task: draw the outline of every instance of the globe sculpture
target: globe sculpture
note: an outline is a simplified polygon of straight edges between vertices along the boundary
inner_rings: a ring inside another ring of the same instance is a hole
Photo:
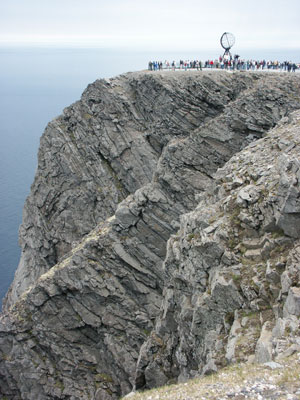
[[[220,42],[225,51],[224,50],[223,58],[233,59],[232,58],[232,54],[231,56],[230,50],[233,46],[235,42],[235,38],[233,34],[229,32],[224,32],[221,37]]]

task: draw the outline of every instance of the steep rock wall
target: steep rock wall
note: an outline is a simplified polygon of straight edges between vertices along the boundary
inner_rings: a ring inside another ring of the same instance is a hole
[[[150,182],[162,150],[172,137],[187,136],[205,121],[221,113],[225,105],[237,97],[240,92],[253,84],[253,79],[242,76],[234,80],[225,75],[212,77],[196,75],[192,78],[181,74],[177,76],[135,73],[125,75],[109,80],[100,80],[88,86],[80,101],[65,109],[63,114],[51,122],[47,127],[41,141],[39,152],[37,173],[23,212],[23,220],[20,231],[21,258],[14,282],[7,297],[7,306],[11,305],[38,277],[54,265],[71,250],[72,246],[88,233],[100,222],[113,215],[118,203],[143,185]]]
[[[300,108],[299,80],[296,76],[264,74],[198,74],[192,75],[135,74],[119,78],[133,80],[133,86],[144,80],[145,88],[155,83],[179,93],[178,110],[167,117],[164,101],[161,105],[162,120],[156,119],[152,142],[158,144],[160,128],[166,130],[160,141],[160,154],[155,160],[151,181],[144,183],[135,192],[126,179],[123,187],[134,192],[118,205],[114,215],[98,225],[78,243],[54,266],[38,278],[30,278],[30,284],[14,305],[7,309],[1,318],[0,335],[0,380],[1,394],[10,398],[43,399],[104,399],[115,398],[130,391],[137,381],[139,386],[161,383],[160,379],[149,377],[153,360],[142,352],[140,357],[137,378],[135,372],[141,346],[152,330],[161,303],[165,276],[162,268],[168,238],[178,230],[180,215],[195,208],[200,196],[213,182],[213,175],[231,156],[256,138],[260,137],[293,109]],[[183,131],[185,120],[191,118],[189,114],[179,117],[181,101],[189,96],[185,91],[185,87],[193,88],[192,94],[200,111],[198,123]],[[178,362],[174,362],[175,370],[170,372],[163,365],[162,380],[179,376]],[[167,285],[162,299],[164,305],[171,296]],[[157,145],[151,144],[151,151],[158,155]],[[176,118],[178,131],[172,126],[171,119]],[[228,300],[231,308],[236,307],[236,300]],[[171,272],[167,277],[167,284],[173,280]],[[169,329],[174,321],[170,319],[166,325]],[[150,110],[157,106],[155,102],[148,106]],[[211,109],[210,102],[216,102],[216,107]],[[117,156],[116,165],[123,154]],[[167,132],[169,120],[171,133]],[[121,166],[120,181],[123,171]]]
[[[300,165],[299,155],[300,111],[285,119],[265,137],[253,143],[232,158],[215,176],[214,183],[202,198],[195,211],[181,216],[181,229],[169,239],[167,255],[164,265],[165,285],[161,310],[154,329],[142,348],[139,357],[136,380],[137,388],[158,386],[172,381],[176,378],[182,381],[192,377],[213,372],[231,362],[267,362],[280,359],[300,350],[300,333],[299,329],[300,307],[299,229]]]

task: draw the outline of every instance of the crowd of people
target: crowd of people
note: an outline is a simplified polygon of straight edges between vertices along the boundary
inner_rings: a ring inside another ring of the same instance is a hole
[[[174,70],[179,69],[183,70],[194,69],[199,70],[211,68],[230,70],[277,70],[291,72],[295,72],[298,68],[300,71],[300,63],[297,64],[293,62],[289,61],[280,62],[278,61],[254,60],[250,60],[240,59],[238,55],[233,58],[224,58],[220,56],[217,60],[207,60],[203,62],[199,60],[181,60],[177,62],[175,61],[170,62],[166,60],[165,62],[159,61],[149,61],[148,69],[152,71],[167,69],[168,70]]]

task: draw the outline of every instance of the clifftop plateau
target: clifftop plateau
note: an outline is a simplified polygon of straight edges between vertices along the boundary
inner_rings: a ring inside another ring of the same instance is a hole
[[[299,220],[299,137],[300,79],[297,75],[262,73],[161,73],[141,72],[127,74],[108,80],[99,80],[88,86],[80,100],[64,110],[63,114],[49,123],[41,139],[36,176],[24,208],[20,237],[22,255],[14,281],[7,295],[0,323],[0,394],[9,399],[93,399],[102,400],[116,399],[134,389],[149,388],[213,372],[228,363],[239,361],[269,361],[300,349],[299,328],[300,305],[298,257]]]

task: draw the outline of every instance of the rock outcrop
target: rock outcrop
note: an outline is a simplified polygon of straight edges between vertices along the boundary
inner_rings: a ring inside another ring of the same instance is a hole
[[[41,140],[38,158],[38,170],[23,212],[23,222],[20,229],[21,259],[11,290],[7,297],[7,306],[11,305],[37,278],[62,259],[65,254],[100,222],[113,215],[118,203],[144,185],[150,182],[162,151],[172,138],[187,136],[207,120],[221,114],[225,106],[256,81],[245,76],[234,79],[225,75],[217,76],[213,79],[208,76],[166,76],[136,73],[124,75],[111,80],[100,80],[89,86],[84,92],[80,101],[65,109],[63,114],[48,125]]]
[[[81,100],[65,110],[63,115],[50,123],[41,140],[38,171],[25,207],[20,235],[22,257],[0,321],[0,393],[10,399],[111,399],[127,393],[134,387],[148,387],[212,371],[224,363],[255,354],[255,358],[273,359],[273,335],[279,338],[287,327],[294,335],[299,306],[299,294],[295,281],[298,231],[297,220],[298,195],[297,182],[297,114],[290,124],[283,122],[271,135],[251,144],[300,106],[300,80],[296,75],[205,73],[186,74],[150,73],[133,73],[106,81],[97,81],[88,87]],[[244,330],[251,339],[249,344],[242,342]],[[232,162],[215,174],[232,157]]]
[[[182,216],[180,230],[170,238],[164,267],[166,276],[162,307],[154,329],[142,348],[139,358],[136,382],[138,387],[152,387],[162,385],[176,378],[182,381],[200,374],[208,374],[231,362],[255,362],[264,363],[282,358],[300,350],[300,336],[299,323],[300,309],[299,226],[300,168],[299,151],[300,111],[283,120],[265,137],[249,145],[246,149],[232,157],[230,161],[216,173],[214,182],[204,195],[194,211]]]

